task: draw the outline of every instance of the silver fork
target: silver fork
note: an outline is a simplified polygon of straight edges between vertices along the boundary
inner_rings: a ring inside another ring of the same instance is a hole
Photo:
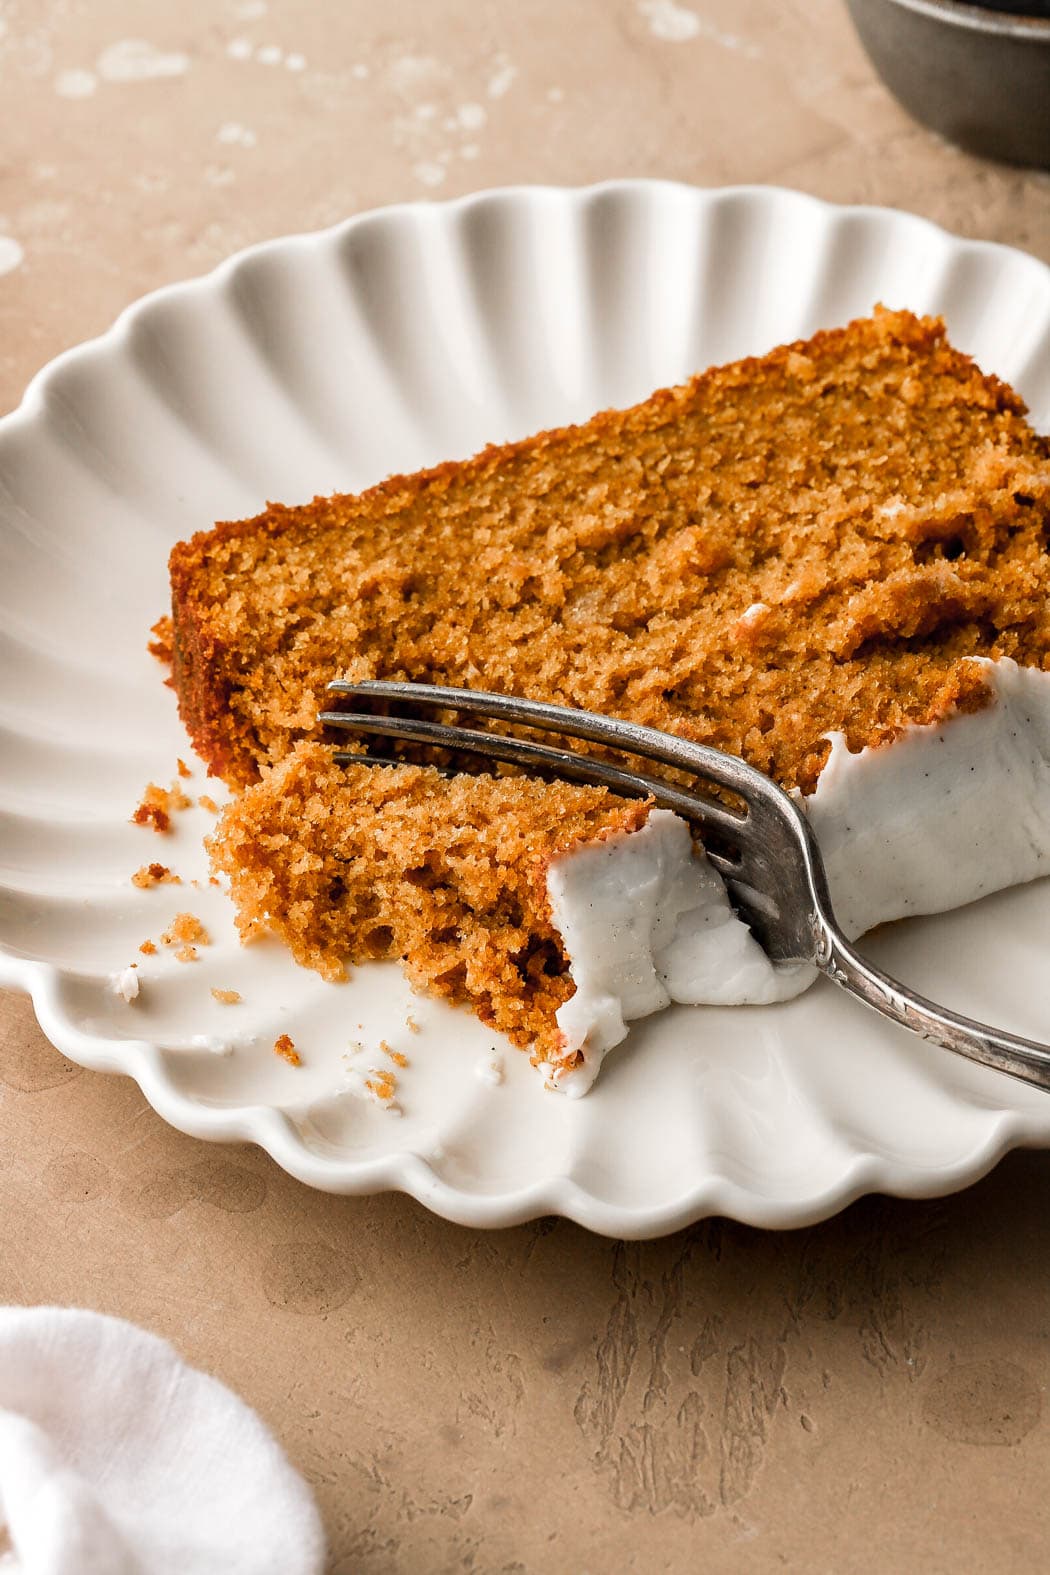
[[[875,967],[854,949],[835,921],[822,857],[805,814],[771,779],[735,756],[627,721],[545,703],[476,690],[405,682],[336,680],[326,687],[331,694],[468,712],[605,745],[676,768],[735,796],[739,810],[701,791],[689,791],[582,754],[500,734],[409,717],[338,711],[323,711],[317,720],[330,727],[468,752],[590,784],[601,784],[626,797],[646,797],[700,825],[708,858],[723,877],[736,908],[774,964],[810,963],[852,996],[922,1038],[1043,1089],[1050,1090],[1050,1047],[956,1014],[910,990]],[[345,763],[380,764],[380,758],[338,750],[335,758]]]

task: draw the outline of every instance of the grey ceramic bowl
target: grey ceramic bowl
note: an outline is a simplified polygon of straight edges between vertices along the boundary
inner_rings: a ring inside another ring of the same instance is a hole
[[[978,5],[951,0],[846,0],[856,29],[877,71],[904,107],[916,118],[969,151],[1004,161],[1050,168],[1050,7],[1045,0],[1027,0],[1027,4],[996,0]]]

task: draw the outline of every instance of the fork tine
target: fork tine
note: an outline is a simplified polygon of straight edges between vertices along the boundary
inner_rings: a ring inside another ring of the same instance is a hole
[[[495,733],[450,726],[421,719],[323,711],[317,718],[320,723],[346,730],[423,743],[454,750],[462,750],[515,764],[553,770],[562,778],[605,786],[627,797],[651,797],[660,805],[730,836],[739,835],[743,818],[705,795],[693,794],[637,773],[628,772],[593,757]],[[379,764],[378,759],[346,752],[335,753],[340,763]]]
[[[395,700],[428,706],[472,711],[477,714],[519,722],[538,730],[550,730],[591,742],[597,742],[686,771],[738,793],[746,804],[743,814],[718,805],[739,824],[748,814],[747,787],[753,791],[759,772],[713,748],[620,719],[567,707],[484,691],[402,681],[370,680],[335,680],[326,685],[328,692],[363,698]],[[339,713],[325,713],[329,718],[338,718]]]

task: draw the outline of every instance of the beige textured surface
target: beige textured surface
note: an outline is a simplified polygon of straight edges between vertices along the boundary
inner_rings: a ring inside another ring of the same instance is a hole
[[[317,1489],[331,1537],[333,1572],[884,1571],[1013,1571],[1042,1567],[1050,1526],[1045,1380],[1050,1343],[1050,1160],[1017,1154],[966,1195],[929,1204],[865,1201],[826,1226],[776,1237],[716,1222],[653,1245],[620,1247],[554,1221],[487,1236],[445,1225],[399,1197],[353,1202],[309,1194],[255,1152],[204,1147],[166,1129],[130,1083],[81,1073],[46,1045],[21,998],[0,1001],[0,1158],[6,1194],[0,1225],[0,1300],[77,1302],[124,1315],[164,1334],[256,1404]],[[907,206],[963,233],[1004,240],[1050,258],[1050,179],[972,161],[910,123],[875,82],[835,0],[308,0],[230,0],[0,0],[0,410],[14,406],[28,377],[55,352],[98,331],[143,290],[206,268],[248,241],[326,223],[374,204],[521,180],[580,182],[621,174],[658,174],[702,182],[779,181],[831,198]]]

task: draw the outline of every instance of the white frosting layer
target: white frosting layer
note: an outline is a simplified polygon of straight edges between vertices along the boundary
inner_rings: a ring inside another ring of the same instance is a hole
[[[799,993],[798,969],[775,970],[745,925],[734,914],[722,880],[704,857],[695,855],[688,825],[675,813],[657,809],[639,830],[590,843],[552,862],[546,879],[552,915],[568,954],[576,991],[556,1014],[568,1050],[581,1050],[583,1064],[569,1071],[551,1074],[554,1085],[575,1096],[587,1091],[607,1051],[626,1037],[628,1021],[657,1011],[671,1002],[725,1004],[772,1002]]]
[[[891,744],[850,754],[841,734],[830,735],[832,748],[813,795],[803,801],[824,856],[836,916],[847,933],[854,937],[881,922],[954,908],[988,893],[1050,873],[1050,674],[1003,660],[976,659],[993,691],[993,702],[978,712],[953,716],[942,723],[908,729]]]
[[[960,906],[983,895],[1050,872],[1050,673],[979,659],[994,695],[981,711],[910,729],[889,744],[850,753],[841,734],[830,735],[832,747],[814,794],[803,801],[824,856],[836,917],[853,938],[881,922]],[[606,1052],[626,1036],[628,1022],[670,1004],[763,1004],[799,994],[816,976],[810,967],[775,968],[734,913],[719,875],[693,847],[685,821],[657,809],[640,830],[584,846],[552,862],[547,876],[552,915],[569,955],[576,992],[556,1014],[568,1051],[580,1050],[583,1064],[567,1073],[544,1069],[554,1085],[575,1096],[587,1091]]]
[[[109,987],[111,992],[130,1004],[139,996],[140,988],[140,983],[137,971],[132,965],[109,976]]]

